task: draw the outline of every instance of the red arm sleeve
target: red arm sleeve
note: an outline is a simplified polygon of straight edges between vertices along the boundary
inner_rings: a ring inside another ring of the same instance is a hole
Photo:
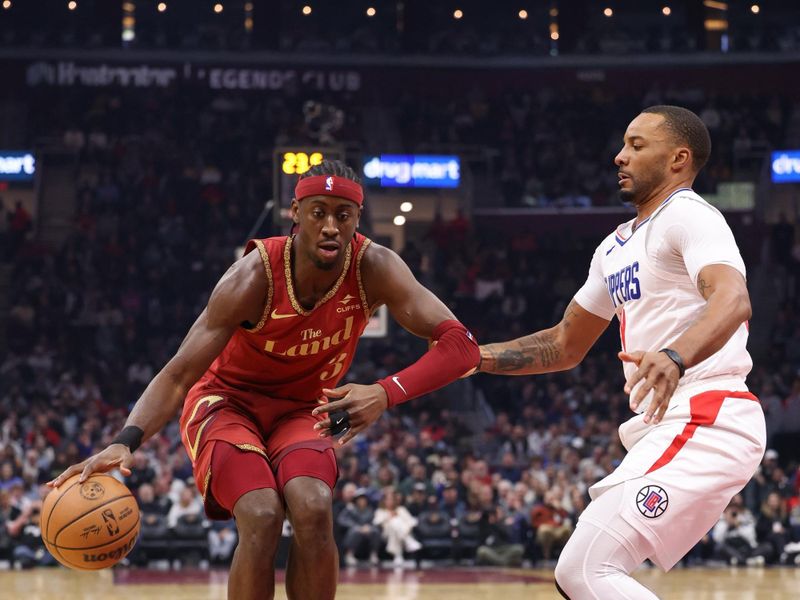
[[[476,338],[457,320],[446,320],[439,324],[433,332],[432,340],[438,342],[414,364],[391,376],[378,381],[387,393],[388,406],[391,407],[438,389],[456,380],[478,364],[480,360],[480,354]]]

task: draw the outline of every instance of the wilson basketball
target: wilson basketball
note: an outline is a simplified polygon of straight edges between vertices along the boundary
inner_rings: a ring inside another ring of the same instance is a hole
[[[108,474],[93,474],[84,483],[78,483],[79,475],[72,476],[46,497],[43,503],[40,522],[43,541],[50,553],[63,565],[77,570],[96,570],[114,565],[127,555],[134,546],[140,527],[140,513],[135,498],[126,486]]]

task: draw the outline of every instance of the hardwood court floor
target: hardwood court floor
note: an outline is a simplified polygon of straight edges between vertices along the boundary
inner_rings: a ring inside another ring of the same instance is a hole
[[[0,571],[0,600],[192,600],[225,600],[227,573],[223,571],[103,571],[95,573],[83,573],[57,568],[26,571]],[[534,600],[559,598],[552,585],[552,571],[499,569],[487,570],[454,568],[417,571],[366,570],[358,571],[342,571],[337,598],[341,600],[499,600]],[[653,569],[637,571],[636,577],[655,592],[662,600],[771,600],[797,598],[800,587],[800,569],[697,569],[678,569],[668,574]],[[286,600],[282,583],[277,585],[276,600]]]

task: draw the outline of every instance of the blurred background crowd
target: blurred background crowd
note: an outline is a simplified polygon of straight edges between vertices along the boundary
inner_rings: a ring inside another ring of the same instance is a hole
[[[6,123],[26,143],[64,150],[75,203],[57,245],[42,241],[32,215],[7,186],[0,189],[6,210],[1,227],[5,341],[0,350],[0,566],[53,564],[39,538],[38,519],[46,481],[109,444],[144,387],[175,350],[274,190],[273,148],[290,144],[355,143],[360,152],[422,152],[443,148],[481,148],[482,158],[470,166],[479,209],[482,203],[509,209],[619,209],[614,161],[626,123],[643,107],[666,102],[694,109],[710,128],[715,148],[696,190],[711,194],[727,181],[758,178],[768,150],[800,144],[800,96],[797,91],[744,85],[734,94],[722,84],[682,83],[656,75],[631,87],[600,82],[593,88],[534,83],[498,93],[478,78],[461,91],[423,82],[355,93],[311,93],[292,87],[259,93],[204,89],[87,87],[29,88],[3,106],[24,105],[28,120]],[[615,429],[631,415],[624,392],[615,322],[580,366],[566,373],[517,379],[478,375],[391,411],[338,454],[341,475],[335,493],[335,533],[345,565],[453,559],[498,565],[552,564],[588,501],[587,488],[615,468],[625,454]],[[686,558],[685,563],[795,564],[800,551],[800,246],[793,212],[766,222],[760,213],[731,221],[749,269],[756,319],[755,367],[748,381],[767,413],[769,447],[759,471],[700,544]],[[572,227],[569,219],[542,227],[535,216],[510,213],[514,222],[438,212],[406,237],[400,252],[417,277],[443,299],[483,343],[513,338],[556,323],[586,275],[592,251],[611,227]],[[234,524],[206,521],[176,420],[137,452],[133,474],[124,481],[136,495],[143,515],[142,536],[129,562],[187,559],[227,564],[237,543]],[[419,24],[400,36],[393,20],[344,36],[293,8],[267,49],[326,53],[445,54],[477,56],[554,54],[545,9],[476,36],[478,23],[467,10],[458,27]],[[695,40],[657,15],[651,26],[597,17],[597,24],[572,41],[571,53],[691,52]],[[414,361],[427,346],[395,326],[387,337],[363,340],[346,381],[370,383]],[[203,49],[264,47],[218,23],[186,32],[167,19],[140,30],[132,49]],[[800,45],[797,22],[772,18],[769,28],[746,11],[731,17],[731,51],[791,51]],[[41,29],[24,20],[25,12],[14,27],[0,31],[3,46],[92,48],[105,45],[102,29],[80,24]],[[541,34],[525,30],[534,19],[546,20]],[[336,116],[323,128],[316,117],[320,112]],[[365,232],[371,234],[368,190]],[[284,232],[264,227],[259,234]]]

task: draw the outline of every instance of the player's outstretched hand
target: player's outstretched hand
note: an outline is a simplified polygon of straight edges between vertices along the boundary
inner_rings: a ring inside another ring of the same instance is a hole
[[[132,454],[127,446],[123,444],[111,444],[101,452],[81,462],[68,467],[65,471],[46,485],[56,488],[73,475],[80,473],[79,482],[84,482],[94,472],[104,473],[118,467],[124,476],[130,476],[133,459]]]
[[[647,408],[644,417],[644,422],[649,424],[652,418],[654,424],[660,423],[669,405],[669,401],[677,387],[680,376],[677,365],[663,352],[647,352],[637,351],[635,352],[619,352],[618,357],[624,362],[633,362],[638,368],[625,384],[624,391],[629,395],[640,381],[644,380],[631,400],[630,405],[632,410],[636,410],[648,393],[653,390],[653,397]]]
[[[369,385],[347,384],[335,389],[322,389],[323,394],[328,398],[328,402],[316,407],[311,413],[315,415],[325,414],[326,418],[315,424],[314,429],[319,431],[320,437],[327,437],[344,432],[338,443],[344,445],[380,417],[389,405],[385,390],[378,384]]]

